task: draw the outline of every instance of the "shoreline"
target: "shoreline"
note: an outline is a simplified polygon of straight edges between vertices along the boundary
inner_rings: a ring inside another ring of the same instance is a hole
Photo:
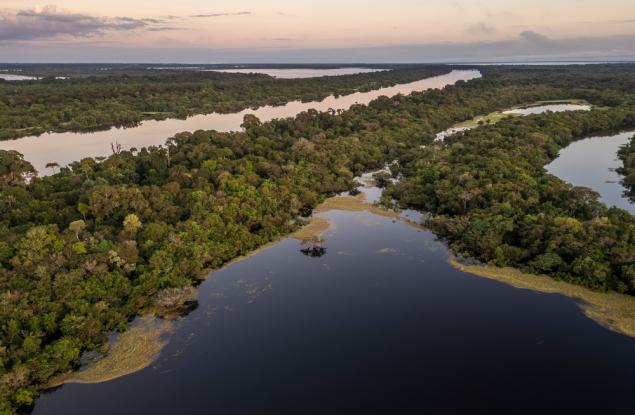
[[[548,276],[528,274],[514,268],[502,268],[486,265],[462,265],[448,249],[448,264],[458,270],[479,277],[493,280],[504,283],[518,289],[526,289],[543,293],[563,295],[576,301],[585,316],[593,320],[605,328],[624,335],[635,338],[635,297],[612,292],[604,293],[593,291],[584,287],[556,280]],[[108,353],[101,359],[84,369],[59,375],[53,379],[45,389],[52,389],[67,383],[93,384],[105,382],[137,372],[150,366],[159,356],[163,348],[170,341],[165,338],[173,328],[173,322],[157,318],[151,309],[137,319],[138,324],[119,334]],[[390,218],[420,229],[425,229],[422,225],[401,217],[399,212],[388,210],[368,202],[363,192],[355,196],[343,195],[327,198],[314,209],[314,213],[304,225],[296,231],[278,238],[246,254],[235,258],[201,277],[201,282],[215,273],[275,246],[285,239],[290,238],[300,241],[305,241],[320,238],[323,233],[334,227],[332,221],[318,214],[333,211],[358,212],[368,212],[378,216]],[[364,187],[372,187],[373,183],[365,183]]]
[[[635,338],[635,297],[615,292],[602,292],[594,291],[585,287],[554,279],[545,275],[538,275],[525,273],[517,269],[509,267],[503,268],[487,265],[469,265],[461,264],[454,255],[450,253],[447,262],[457,270],[483,278],[498,281],[519,289],[525,289],[548,294],[558,294],[575,300],[585,316],[596,322],[605,328],[623,335]]]

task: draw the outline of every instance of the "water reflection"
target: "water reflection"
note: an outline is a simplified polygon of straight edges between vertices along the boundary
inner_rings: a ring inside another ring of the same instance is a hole
[[[614,170],[623,165],[617,157],[617,152],[622,145],[626,144],[635,132],[625,132],[612,136],[592,137],[575,142],[560,151],[559,156],[553,162],[546,166],[548,172],[576,186],[581,186],[591,188],[599,193],[603,202],[609,206],[615,206],[626,210],[635,215],[635,205],[624,194],[625,190],[621,184],[622,177]]]
[[[48,162],[56,162],[62,165],[87,157],[107,156],[111,154],[111,143],[116,142],[121,144],[124,149],[146,147],[152,145],[161,145],[170,137],[179,132],[201,130],[238,131],[246,114],[253,114],[263,121],[294,116],[299,113],[311,109],[326,111],[330,109],[347,109],[354,104],[366,104],[382,95],[391,96],[447,86],[455,83],[460,80],[468,80],[480,77],[480,72],[473,70],[456,70],[445,75],[429,78],[406,84],[402,84],[367,92],[360,92],[338,97],[330,96],[322,101],[305,103],[294,101],[281,106],[265,106],[255,110],[249,109],[237,113],[197,115],[183,120],[171,119],[160,121],[148,120],[133,128],[115,128],[105,131],[86,133],[50,133],[6,141],[0,141],[0,149],[19,151],[31,162],[41,175],[52,174],[45,167]]]
[[[502,112],[505,114],[514,115],[521,115],[525,116],[530,115],[535,115],[542,114],[548,112],[582,111],[588,111],[592,108],[590,105],[578,104],[550,104],[546,105],[532,106],[524,108],[518,108]]]
[[[31,76],[21,75],[10,74],[0,73],[0,79],[3,79],[7,81],[18,81],[31,80],[35,80],[39,79],[39,78]]]
[[[243,68],[221,69],[213,69],[205,70],[203,71],[235,73],[244,73],[248,74],[253,73],[265,74],[280,79],[289,79],[306,78],[328,76],[336,76],[383,71],[385,69],[361,68],[352,68],[349,67],[345,68],[320,69],[310,68],[273,69],[265,68]]]

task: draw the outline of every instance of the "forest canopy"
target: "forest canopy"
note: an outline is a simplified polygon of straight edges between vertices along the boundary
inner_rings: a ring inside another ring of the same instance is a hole
[[[626,193],[631,200],[635,202],[635,135],[630,138],[629,142],[618,151],[618,157],[622,163],[622,167],[618,168],[617,172],[623,176],[622,183],[626,189]]]
[[[509,265],[600,290],[614,290],[635,296],[635,218],[626,211],[605,207],[591,189],[576,188],[548,174],[543,168],[566,144],[594,133],[635,129],[635,65],[599,65],[590,70],[584,67],[483,67],[484,78],[437,90],[377,99],[367,106],[357,105],[342,113],[308,111],[291,118],[263,123],[251,115],[244,118],[244,131],[231,133],[204,131],[179,133],[163,145],[132,151],[118,151],[103,161],[88,158],[75,162],[49,177],[34,177],[31,165],[15,152],[0,152],[0,413],[28,407],[52,376],[77,368],[81,352],[102,348],[111,330],[124,330],[132,317],[153,307],[155,300],[166,290],[190,286],[226,262],[295,230],[324,197],[354,188],[353,177],[396,160],[392,174],[403,178],[397,185],[385,179],[384,205],[425,210],[431,215],[426,225],[447,241],[455,252],[498,265]],[[583,99],[595,105],[592,111],[540,115],[508,119],[451,137],[444,143],[434,142],[436,133],[479,115],[539,100]]]
[[[339,76],[298,79],[278,79],[262,74],[244,74],[183,70],[142,70],[128,67],[105,71],[90,67],[80,71],[82,66],[71,71],[68,79],[58,79],[49,76],[40,80],[13,82],[0,80],[0,140],[40,134],[50,131],[58,132],[71,131],[89,131],[109,128],[113,126],[133,126],[145,119],[183,118],[187,116],[215,112],[226,113],[267,105],[280,105],[295,100],[308,101],[321,100],[330,95],[344,95],[359,91],[367,91],[397,84],[410,82],[447,72],[447,68],[432,66]],[[48,73],[49,68],[45,68],[34,71]]]

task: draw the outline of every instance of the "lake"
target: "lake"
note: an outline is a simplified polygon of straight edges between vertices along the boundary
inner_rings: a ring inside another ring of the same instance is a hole
[[[336,76],[383,71],[386,69],[360,68],[346,67],[344,68],[334,68],[326,69],[304,68],[275,69],[267,68],[244,68],[218,69],[202,70],[205,71],[235,73],[246,73],[244,74],[255,73],[264,74],[281,79],[290,79],[307,78],[327,76]]]
[[[585,317],[575,301],[559,295],[522,290],[458,271],[447,263],[447,250],[431,233],[404,222],[366,212],[332,211],[319,213],[333,223],[323,236],[327,254],[318,258],[301,254],[302,242],[289,238],[253,256],[211,274],[199,289],[199,308],[177,322],[169,341],[154,364],[139,372],[98,385],[67,384],[40,397],[33,414],[154,415],[183,413],[252,414],[449,413],[491,414],[524,412],[613,413],[632,410],[635,400],[635,339],[612,332]]]
[[[67,132],[63,133],[49,133],[0,142],[0,149],[9,150],[16,150],[24,155],[26,160],[32,163],[40,175],[52,174],[45,167],[48,162],[56,162],[63,166],[86,157],[108,156],[112,154],[111,143],[120,143],[124,149],[145,147],[164,144],[166,139],[180,132],[197,130],[238,131],[245,115],[253,114],[263,121],[294,116],[299,113],[311,109],[326,111],[330,109],[347,109],[354,104],[366,104],[382,95],[391,96],[447,86],[455,83],[460,80],[469,80],[481,77],[479,70],[455,70],[450,73],[413,82],[379,89],[367,92],[359,92],[344,96],[330,96],[321,101],[307,102],[293,101],[281,106],[264,106],[254,110],[248,109],[235,113],[223,114],[215,113],[193,116],[186,119],[171,119],[160,121],[153,120],[143,121],[139,126],[130,128],[112,128],[108,130],[86,133]]]
[[[617,158],[617,152],[621,146],[627,143],[630,137],[634,135],[635,131],[608,136],[592,137],[574,142],[560,151],[559,156],[553,162],[546,166],[548,172],[576,186],[588,187],[598,192],[603,202],[609,206],[616,206],[635,214],[635,205],[624,194],[625,189],[621,184],[622,176],[615,172],[615,169],[622,166],[622,162]]]

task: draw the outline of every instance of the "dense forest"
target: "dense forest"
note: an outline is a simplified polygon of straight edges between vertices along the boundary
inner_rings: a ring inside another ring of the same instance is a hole
[[[635,202],[635,136],[633,136],[626,145],[623,146],[618,152],[618,158],[623,162],[623,166],[617,169],[618,173],[624,176],[622,183],[626,189],[626,193],[631,200]]]
[[[293,79],[278,79],[262,74],[242,74],[185,70],[143,70],[126,67],[112,71],[101,71],[91,67],[89,72],[71,73],[70,79],[57,79],[49,77],[40,80],[13,82],[0,80],[0,140],[30,135],[38,135],[48,131],[88,131],[118,126],[132,126],[145,119],[183,118],[190,115],[217,112],[226,113],[267,105],[280,105],[295,100],[309,101],[320,100],[330,95],[342,95],[410,82],[447,72],[447,68],[428,66],[425,67],[317,78]],[[48,73],[46,67],[34,73]]]
[[[15,152],[0,150],[0,413],[29,406],[51,376],[77,367],[81,352],[102,347],[110,330],[124,330],[132,317],[153,306],[154,299],[171,289],[190,286],[227,261],[294,230],[321,200],[338,192],[353,189],[355,175],[384,166],[387,161],[399,160],[392,173],[403,178],[398,184],[387,184],[382,203],[427,210],[431,218],[426,224],[447,241],[455,251],[499,265],[511,265],[601,290],[614,290],[635,296],[635,217],[624,211],[602,205],[592,190],[573,187],[546,173],[543,167],[568,143],[593,133],[635,128],[635,65],[582,67],[483,67],[484,78],[433,91],[377,99],[368,106],[357,105],[344,112],[306,112],[292,118],[263,123],[251,116],[245,117],[243,132],[227,133],[204,131],[177,134],[163,146],[116,152],[103,162],[88,158],[72,164],[51,177],[36,177],[31,165]],[[585,99],[596,106],[593,111],[541,115],[509,119],[448,138],[445,143],[434,143],[435,133],[478,115],[540,100]]]

